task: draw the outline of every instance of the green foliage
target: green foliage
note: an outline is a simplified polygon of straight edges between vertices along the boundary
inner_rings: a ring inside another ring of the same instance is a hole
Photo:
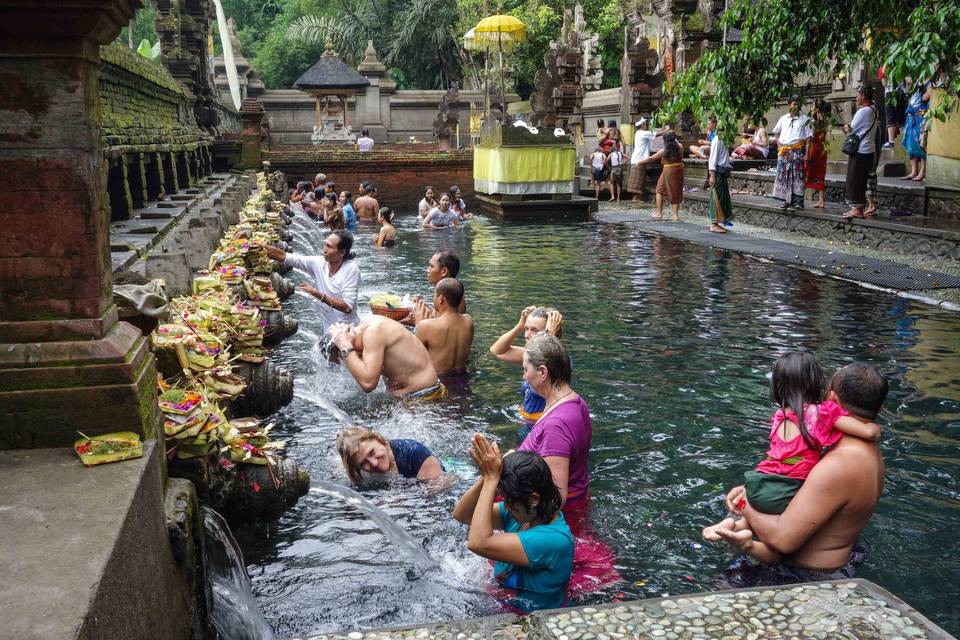
[[[900,82],[906,75],[922,82],[935,78],[937,61],[942,62],[952,103],[956,105],[957,83],[957,66],[960,61],[960,7],[957,3],[934,0],[876,2],[872,0],[853,0],[841,3],[800,0],[734,0],[723,19],[726,25],[742,28],[743,41],[707,53],[683,73],[674,76],[670,94],[658,114],[660,121],[673,121],[685,110],[702,120],[707,113],[717,115],[722,138],[730,144],[744,115],[756,119],[790,93],[798,77],[820,73],[837,76],[851,63],[862,62],[872,69],[884,61],[893,82]]]
[[[543,66],[543,56],[551,41],[559,36],[564,8],[573,8],[572,0],[223,0],[225,13],[235,19],[244,54],[256,68],[268,88],[286,88],[319,57],[328,37],[345,62],[355,65],[362,59],[368,38],[372,39],[380,56],[400,88],[445,88],[454,80],[461,82],[468,68],[469,57],[461,48],[463,34],[485,16],[497,13],[509,13],[522,19],[528,26],[528,41],[504,57],[512,66],[518,91],[525,99],[533,91],[533,75]],[[619,0],[583,0],[589,30],[598,32],[604,73],[603,88],[619,85],[619,63],[622,52],[622,16]],[[474,58],[482,65],[482,54],[475,54]]]
[[[146,3],[142,9],[138,9],[135,13],[134,18],[130,24],[122,28],[117,40],[124,43],[132,42],[135,49],[143,39],[147,39],[152,45],[157,42],[158,38],[155,25],[156,17],[157,13],[152,3]]]

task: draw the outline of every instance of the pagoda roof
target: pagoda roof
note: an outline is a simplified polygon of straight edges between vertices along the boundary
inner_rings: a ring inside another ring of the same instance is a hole
[[[318,61],[298,78],[294,85],[296,89],[307,91],[332,90],[361,90],[370,84],[368,80],[343,62],[332,48],[332,44],[328,42],[324,53]]]

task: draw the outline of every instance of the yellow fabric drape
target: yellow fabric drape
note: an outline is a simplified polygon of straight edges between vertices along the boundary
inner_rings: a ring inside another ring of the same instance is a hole
[[[500,183],[551,182],[568,181],[574,179],[575,157],[575,149],[567,147],[554,148],[546,147],[474,147],[473,175],[475,180],[483,180]]]

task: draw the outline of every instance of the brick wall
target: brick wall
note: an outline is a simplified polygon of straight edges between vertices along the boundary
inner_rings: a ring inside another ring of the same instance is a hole
[[[195,98],[180,85],[162,65],[144,58],[119,42],[101,48],[100,87],[102,118],[101,140],[105,148],[125,147],[140,148],[151,146],[172,150],[179,146],[195,145],[202,139],[203,133],[197,126],[194,110]]]
[[[265,154],[265,159],[270,161],[272,169],[283,171],[292,187],[299,180],[310,180],[321,171],[337,184],[338,190],[350,190],[355,196],[360,182],[367,179],[376,185],[380,202],[403,214],[415,212],[425,186],[431,185],[439,192],[447,189],[452,185],[458,185],[468,201],[473,198],[472,151],[405,151],[389,150],[360,153],[352,149],[300,147],[275,147]]]

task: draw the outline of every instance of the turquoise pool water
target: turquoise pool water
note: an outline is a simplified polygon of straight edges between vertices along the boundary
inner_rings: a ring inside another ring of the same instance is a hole
[[[332,442],[346,415],[387,435],[419,438],[445,458],[465,460],[470,434],[482,430],[511,446],[520,442],[511,411],[518,398],[520,371],[495,361],[486,350],[528,304],[551,304],[565,313],[564,339],[574,359],[574,387],[592,407],[594,431],[591,461],[594,528],[613,550],[624,581],[591,595],[586,602],[601,602],[709,590],[732,557],[724,546],[700,545],[699,529],[722,515],[722,495],[765,451],[770,412],[766,379],[775,358],[787,349],[815,350],[828,372],[855,359],[872,362],[887,374],[892,388],[881,420],[887,481],[884,497],[865,535],[874,553],[861,575],[889,589],[953,633],[960,633],[960,543],[955,532],[960,526],[960,371],[957,342],[960,316],[849,284],[695,245],[646,236],[630,226],[593,224],[504,224],[478,218],[459,230],[421,234],[407,217],[398,224],[399,245],[391,249],[373,249],[369,240],[374,228],[360,227],[357,258],[364,276],[363,297],[377,291],[428,294],[425,263],[437,248],[452,248],[461,256],[469,310],[477,324],[470,392],[441,405],[413,408],[397,404],[381,390],[367,397],[343,372],[318,364],[312,349],[319,326],[312,301],[298,295],[284,306],[300,320],[301,331],[278,348],[275,357],[297,375],[297,399],[274,417],[276,434],[289,442],[289,453],[318,479],[347,484]],[[238,532],[260,604],[278,636],[469,617],[497,610],[487,593],[488,565],[465,550],[466,530],[447,516],[459,492],[471,479],[468,465],[463,479],[451,492],[434,495],[406,481],[362,492],[424,546],[440,567],[421,576],[370,520],[346,502],[328,494],[310,494],[276,524]],[[301,252],[319,249],[321,236],[299,220],[295,245]]]

